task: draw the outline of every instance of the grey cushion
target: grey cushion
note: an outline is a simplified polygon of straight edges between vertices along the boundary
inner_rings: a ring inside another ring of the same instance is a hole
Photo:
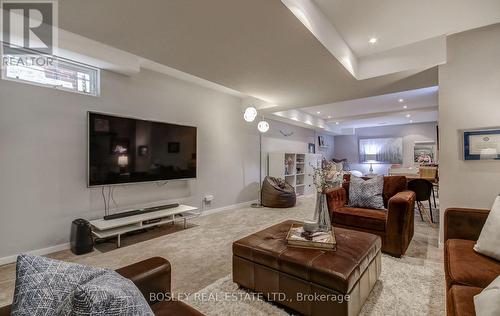
[[[357,177],[351,176],[350,180],[349,189],[349,206],[354,207],[374,209],[385,209],[384,204],[383,197],[382,192],[383,194],[384,176],[377,176],[367,180]]]
[[[107,269],[95,268],[77,264],[64,262],[43,257],[28,255],[20,255],[17,260],[16,273],[16,282],[11,315],[154,315],[149,306],[140,292],[131,281],[122,277],[115,272]]]

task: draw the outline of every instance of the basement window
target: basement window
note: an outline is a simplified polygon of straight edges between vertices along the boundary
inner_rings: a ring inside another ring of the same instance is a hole
[[[75,62],[52,56],[46,56],[38,54],[26,53],[20,54],[2,55],[2,79],[11,80],[46,87],[93,96],[99,96],[99,91],[100,73],[99,69]]]

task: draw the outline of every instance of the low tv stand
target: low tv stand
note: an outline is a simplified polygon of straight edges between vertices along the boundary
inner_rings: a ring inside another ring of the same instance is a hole
[[[184,228],[187,228],[187,220],[199,216],[198,209],[195,207],[184,205],[178,205],[177,207],[173,207],[156,211],[140,212],[136,215],[104,220],[103,218],[90,221],[93,235],[99,239],[104,239],[113,237],[117,237],[117,248],[121,247],[121,235],[134,231],[166,224],[174,224],[179,221],[183,221]],[[120,212],[129,212],[139,210],[139,211],[154,208],[155,206],[147,205],[149,206],[138,207],[127,210],[123,210]],[[166,203],[162,203],[161,205],[166,205]]]

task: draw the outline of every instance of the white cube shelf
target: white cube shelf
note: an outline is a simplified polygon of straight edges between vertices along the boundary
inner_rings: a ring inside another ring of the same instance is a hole
[[[269,153],[268,158],[268,176],[285,179],[286,182],[290,184],[294,188],[297,195],[308,195],[316,192],[313,182],[313,167],[319,166],[321,164],[322,154],[296,153]]]

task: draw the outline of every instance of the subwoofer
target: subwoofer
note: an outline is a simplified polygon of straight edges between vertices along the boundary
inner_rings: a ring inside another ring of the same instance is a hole
[[[72,222],[70,242],[72,252],[77,255],[85,254],[93,251],[94,242],[92,236],[92,232],[90,223],[84,219],[76,219]]]

